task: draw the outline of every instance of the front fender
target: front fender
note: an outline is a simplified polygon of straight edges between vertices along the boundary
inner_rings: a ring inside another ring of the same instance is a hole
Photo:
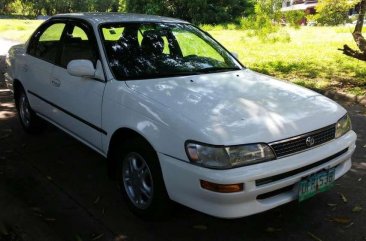
[[[186,139],[181,130],[185,128],[187,132],[190,132],[190,123],[184,124],[185,120],[173,113],[169,113],[169,110],[164,110],[159,104],[141,96],[132,90],[122,81],[117,81],[113,80],[108,82],[105,91],[103,100],[102,113],[103,118],[102,123],[103,128],[107,133],[102,139],[104,153],[108,153],[109,144],[114,132],[121,128],[128,128],[138,133],[148,141],[157,152],[175,157],[182,160],[188,161],[184,148],[184,144]]]

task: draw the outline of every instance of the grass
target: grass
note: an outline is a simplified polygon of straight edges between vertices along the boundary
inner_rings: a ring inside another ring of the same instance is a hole
[[[346,44],[356,48],[351,35],[351,29],[346,27],[303,27],[299,30],[291,29],[285,29],[289,35],[291,40],[278,42],[264,43],[255,37],[249,37],[247,31],[237,30],[228,30],[210,31],[210,34],[230,50],[239,54],[240,61],[246,66],[253,70],[293,82],[306,87],[322,91],[329,90],[336,90],[350,93],[358,95],[366,95],[366,62],[360,61],[343,55],[341,51],[336,50]]]
[[[210,34],[230,50],[239,54],[240,61],[246,66],[253,70],[283,79],[314,89],[323,91],[328,90],[334,90],[341,91],[358,95],[366,95],[366,63],[343,55],[341,51],[336,50],[346,44],[356,48],[352,38],[350,27],[303,27],[297,30],[288,28],[280,30],[285,34],[280,34],[278,42],[269,42],[265,43],[256,37],[251,35],[249,31],[235,30],[235,25],[231,26],[222,26],[203,26]],[[0,19],[0,37],[18,41],[25,41],[28,37],[42,21],[32,20],[6,20]]]
[[[0,37],[5,39],[12,40],[19,42],[25,42],[33,32],[43,21],[44,20],[31,20],[11,19],[0,19]]]

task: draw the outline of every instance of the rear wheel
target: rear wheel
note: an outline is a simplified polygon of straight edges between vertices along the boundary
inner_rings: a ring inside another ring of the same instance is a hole
[[[117,156],[118,166],[118,183],[123,197],[132,212],[139,216],[150,219],[157,219],[165,216],[170,206],[170,201],[166,191],[158,158],[155,151],[143,141],[138,139],[130,142],[133,142],[124,146]]]
[[[40,119],[31,108],[27,97],[24,91],[25,90],[21,90],[16,101],[17,101],[17,107],[18,115],[20,122],[22,126],[25,131],[32,134],[39,133],[42,128],[42,122]]]

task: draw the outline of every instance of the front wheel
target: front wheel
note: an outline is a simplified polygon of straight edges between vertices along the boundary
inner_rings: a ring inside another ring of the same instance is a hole
[[[33,110],[32,110],[27,97],[24,91],[22,90],[21,90],[16,101],[17,101],[17,106],[18,116],[21,124],[24,130],[29,133],[34,134],[39,133],[42,127],[42,124],[40,118],[35,114]]]
[[[158,158],[155,151],[145,143],[136,139],[133,143],[124,146],[119,156],[118,180],[120,189],[124,200],[126,200],[130,210],[139,216],[150,219],[156,219],[165,216],[168,212],[170,201],[166,191]]]

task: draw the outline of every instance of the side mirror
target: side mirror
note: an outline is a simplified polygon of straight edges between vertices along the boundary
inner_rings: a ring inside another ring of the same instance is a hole
[[[85,77],[94,78],[96,70],[95,69],[92,62],[89,60],[80,59],[78,60],[73,60],[68,63],[67,68],[68,73],[73,76],[80,77]]]
[[[237,52],[231,52],[232,56],[233,55],[237,60],[239,56]]]

